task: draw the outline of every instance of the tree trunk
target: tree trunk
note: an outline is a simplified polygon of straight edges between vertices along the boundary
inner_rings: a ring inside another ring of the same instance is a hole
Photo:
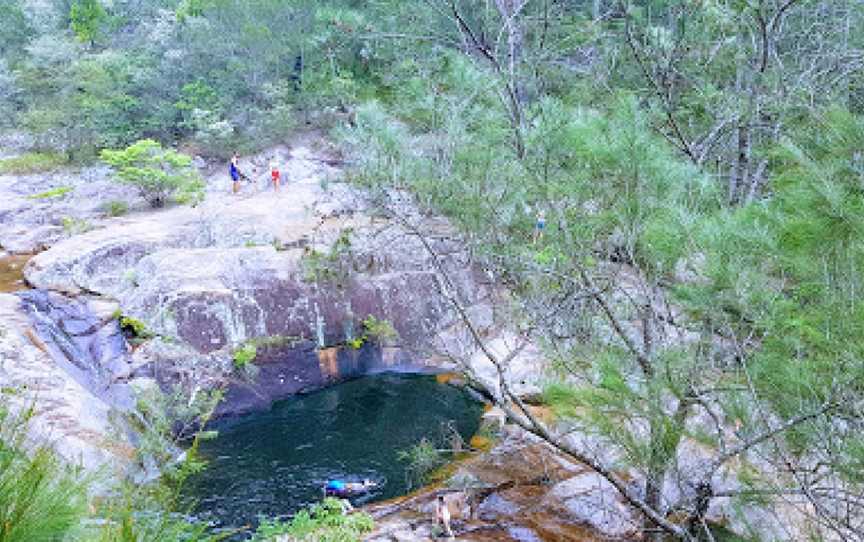
[[[662,473],[651,472],[646,480],[645,489],[645,503],[653,510],[658,511],[662,511],[662,482],[663,478]],[[646,517],[643,526],[643,539],[649,542],[663,542],[666,534],[660,530]]]
[[[747,185],[747,175],[749,167],[750,141],[749,125],[748,127],[744,119],[739,117],[737,132],[737,143],[736,158],[730,173],[728,189],[728,204],[735,205],[740,202],[740,195],[742,188]]]
[[[508,51],[506,67],[506,74],[500,74],[506,78],[505,85],[509,104],[511,121],[514,133],[514,144],[517,155],[520,159],[525,157],[524,136],[524,115],[522,106],[523,98],[523,91],[519,83],[518,70],[521,61],[523,46],[523,34],[520,19],[520,13],[526,0],[494,0],[502,20],[502,24],[507,33],[508,45]]]

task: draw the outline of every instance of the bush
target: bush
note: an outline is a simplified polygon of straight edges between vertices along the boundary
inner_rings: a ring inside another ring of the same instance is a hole
[[[117,170],[119,181],[136,187],[143,198],[154,208],[161,207],[171,198],[180,203],[188,203],[195,204],[204,198],[204,182],[194,168],[190,157],[170,149],[163,149],[159,143],[146,138],[122,150],[104,150],[101,154],[102,160]]]
[[[29,152],[16,157],[0,160],[0,174],[27,174],[47,171],[55,169],[67,163],[66,159],[61,153],[45,152]]]
[[[374,315],[370,315],[362,321],[366,336],[380,343],[387,343],[399,340],[399,334],[393,326],[388,320],[376,318]]]
[[[124,215],[128,212],[129,208],[128,204],[124,201],[116,200],[112,200],[107,202],[103,205],[103,210],[107,216],[112,217],[116,217]]]
[[[443,466],[446,462],[446,458],[430,439],[423,438],[416,444],[406,450],[402,450],[398,452],[397,456],[399,460],[408,463],[407,474],[410,483],[425,483],[435,470]]]
[[[85,233],[93,229],[92,224],[87,220],[74,217],[63,217],[61,220],[61,224],[65,233],[70,236]]]
[[[344,542],[359,541],[362,535],[373,530],[374,526],[374,519],[364,512],[345,513],[341,502],[337,499],[327,498],[322,503],[314,505],[309,509],[299,511],[290,522],[270,521],[262,521],[253,537],[251,542],[272,542],[275,536],[288,535],[291,540],[317,542]]]

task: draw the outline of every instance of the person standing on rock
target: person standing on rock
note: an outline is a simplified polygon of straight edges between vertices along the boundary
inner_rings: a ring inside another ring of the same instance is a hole
[[[541,239],[546,225],[545,211],[541,210],[537,213],[537,217],[534,230],[532,243],[535,244]]]
[[[232,158],[230,164],[229,172],[233,183],[233,193],[236,194],[239,192],[240,186],[240,182],[241,178],[246,177],[239,171],[239,156],[235,153]]]
[[[271,179],[274,190],[278,191],[280,186],[281,174],[277,164],[275,160],[270,162],[270,167]]]
[[[436,526],[441,525],[444,533],[448,538],[453,539],[454,537],[450,524],[450,511],[443,495],[438,495],[436,502]]]

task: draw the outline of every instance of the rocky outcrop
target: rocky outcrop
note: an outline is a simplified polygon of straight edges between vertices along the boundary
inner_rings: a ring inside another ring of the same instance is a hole
[[[97,295],[117,302],[123,315],[141,322],[153,339],[135,354],[135,366],[149,366],[165,387],[192,382],[231,386],[221,412],[230,413],[265,407],[275,399],[365,371],[397,366],[422,367],[429,356],[416,354],[435,348],[455,322],[451,308],[438,292],[438,280],[428,254],[414,236],[394,222],[367,214],[362,195],[342,184],[326,181],[338,172],[307,148],[296,148],[282,158],[288,184],[278,193],[264,186],[244,186],[240,196],[223,191],[229,184],[217,176],[207,200],[196,208],[177,208],[103,221],[102,227],[62,241],[31,259],[26,270],[27,282],[40,289],[75,295]],[[463,299],[480,308],[489,294],[479,274],[460,263],[461,247],[439,235],[435,247],[447,255],[454,281]],[[384,349],[363,324],[369,318],[392,323],[399,338],[389,338]],[[239,371],[232,362],[233,353],[246,344],[261,348],[251,371]],[[444,232],[449,227],[440,220],[428,219],[429,231]],[[258,157],[243,165],[248,170],[269,157]],[[329,347],[345,347],[328,354]]]
[[[131,458],[134,451],[113,414],[114,406],[101,398],[102,393],[92,393],[94,383],[75,378],[76,371],[59,365],[50,351],[54,346],[35,333],[31,321],[20,298],[9,294],[0,294],[0,392],[6,405],[20,413],[32,408],[33,412],[28,428],[30,435],[38,435],[40,443],[46,442],[54,447],[58,454],[71,464],[93,469],[124,465]],[[69,329],[69,333],[74,335],[83,329]]]
[[[444,495],[453,519],[454,533],[458,540],[517,542],[527,541],[576,542],[631,540],[637,536],[640,520],[598,477],[580,465],[567,461],[547,446],[535,440],[523,432],[508,425],[500,441],[492,450],[463,461],[453,476],[442,486],[430,488],[410,497],[367,507],[376,519],[376,530],[366,539],[376,542],[415,541],[435,540],[438,532],[434,526],[434,502],[437,495]]]
[[[32,253],[49,247],[61,240],[88,229],[99,227],[100,222],[106,215],[105,205],[112,201],[126,203],[134,208],[137,204],[134,191],[111,180],[110,170],[105,167],[89,167],[78,170],[66,168],[50,172],[24,175],[0,175],[0,230],[0,247],[9,253]]]

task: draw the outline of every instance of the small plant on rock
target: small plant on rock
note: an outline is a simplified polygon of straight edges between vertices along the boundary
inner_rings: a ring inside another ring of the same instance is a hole
[[[64,196],[74,190],[71,186],[61,186],[46,191],[28,196],[28,199],[48,199],[59,198]]]
[[[390,321],[383,319],[379,319],[372,315],[368,315],[362,322],[367,337],[381,343],[387,343],[396,341],[400,338],[398,333]]]
[[[234,352],[232,357],[235,368],[239,371],[244,371],[254,361],[257,356],[257,348],[255,344],[249,343],[245,343]]]
[[[119,319],[120,326],[122,330],[132,336],[134,340],[142,341],[153,337],[155,335],[147,328],[146,324],[139,320],[128,316],[121,316]]]
[[[128,213],[129,207],[128,203],[124,201],[118,200],[113,200],[106,202],[103,206],[103,210],[106,215],[110,217],[115,217],[122,216]]]
[[[92,224],[87,220],[73,217],[64,217],[60,220],[65,233],[70,236],[85,233],[93,228]]]

